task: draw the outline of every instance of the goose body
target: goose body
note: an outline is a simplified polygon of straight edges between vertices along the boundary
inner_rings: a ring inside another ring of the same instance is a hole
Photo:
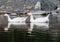
[[[39,18],[34,19],[32,15],[31,14],[30,21],[31,22],[44,22],[49,21],[49,14],[47,17]]]
[[[7,14],[4,15],[8,17],[8,22],[9,22],[13,24],[17,23],[21,23],[25,22],[25,21],[27,17],[18,17],[11,19],[9,15]]]
[[[26,24],[25,21],[27,18],[28,17],[19,17],[11,19],[9,15],[8,14],[4,14],[4,17],[5,15],[8,19],[8,26],[3,30],[7,31],[9,29],[10,25],[25,25]]]
[[[27,14],[30,14],[30,22],[44,22],[44,23],[48,21],[49,22],[49,16],[50,16],[50,14],[45,13],[45,11],[43,11],[42,12],[40,11],[38,12],[36,11],[36,12],[31,12]],[[34,19],[34,16],[37,16],[38,18],[36,18]],[[44,15],[43,14],[44,14]],[[46,14],[46,15],[45,15]],[[45,16],[44,15],[45,15]],[[38,16],[39,16],[39,17]]]

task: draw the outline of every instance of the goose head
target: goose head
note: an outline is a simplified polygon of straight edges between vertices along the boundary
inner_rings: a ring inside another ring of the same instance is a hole
[[[4,16],[10,16],[8,14],[4,14]]]
[[[26,12],[25,15],[26,16],[30,16],[31,14]]]
[[[8,21],[11,21],[11,19],[9,15],[8,14],[4,14],[4,17],[5,15],[8,19]]]

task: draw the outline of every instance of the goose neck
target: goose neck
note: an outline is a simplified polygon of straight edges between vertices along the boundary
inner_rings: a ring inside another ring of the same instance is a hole
[[[31,17],[32,18],[30,18],[32,22],[34,21],[33,16],[32,14]]]

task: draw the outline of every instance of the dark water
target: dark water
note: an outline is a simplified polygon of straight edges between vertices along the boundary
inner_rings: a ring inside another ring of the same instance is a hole
[[[8,30],[0,30],[0,41],[3,42],[60,42],[60,38],[59,34],[60,36],[59,28],[59,24],[57,25],[53,24],[51,25],[47,23],[23,23],[21,24],[7,24],[9,25],[5,28],[8,28]]]

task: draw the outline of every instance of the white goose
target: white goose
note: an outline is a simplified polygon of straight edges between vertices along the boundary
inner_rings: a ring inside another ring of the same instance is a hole
[[[19,17],[11,19],[9,15],[8,14],[4,14],[4,16],[7,16],[8,20],[8,26],[3,29],[5,30],[6,32],[9,28],[11,24],[16,25],[25,25],[26,24],[25,21],[27,18],[28,17]]]
[[[30,17],[30,22],[45,22],[43,23],[48,22],[49,22],[49,17],[48,19],[49,15],[45,17],[41,18],[34,19],[32,14]]]
[[[18,24],[23,23],[24,23],[27,17],[19,17],[11,19],[9,15],[7,14],[3,15],[8,17],[8,22],[14,24],[20,23]]]

